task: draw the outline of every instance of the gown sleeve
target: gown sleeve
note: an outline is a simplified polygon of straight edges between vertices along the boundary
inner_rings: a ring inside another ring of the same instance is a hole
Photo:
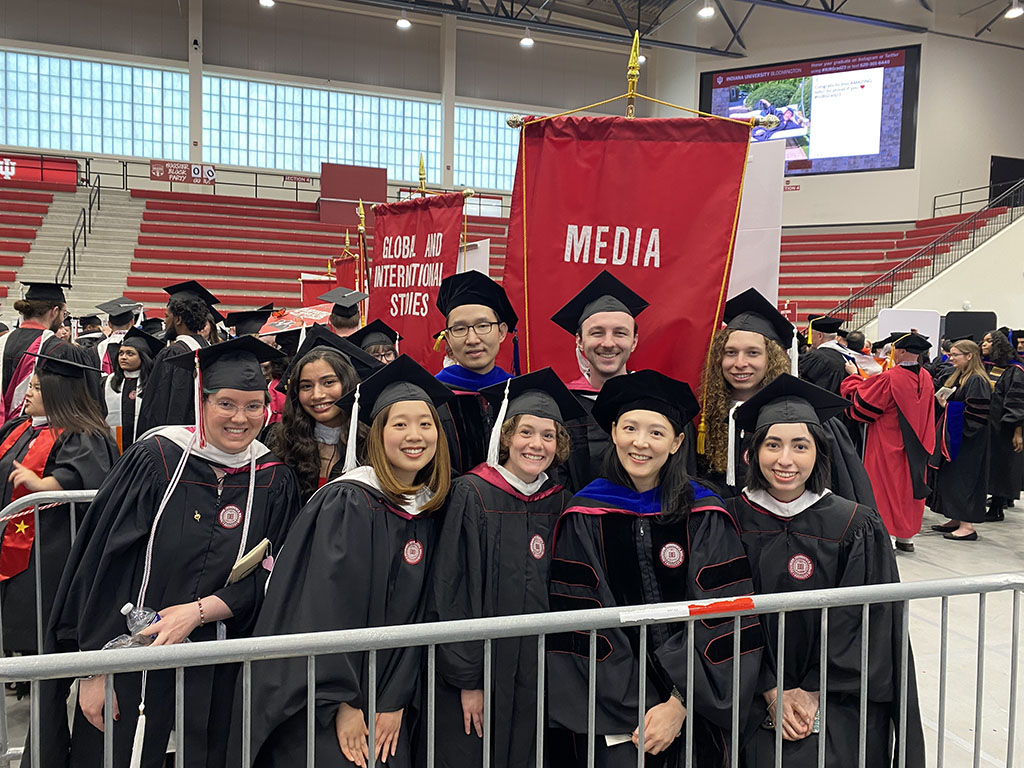
[[[822,425],[831,449],[831,483],[829,487],[836,495],[852,500],[874,509],[875,501],[871,484],[862,460],[845,425],[838,416],[824,421]]]
[[[1008,365],[996,386],[1001,388],[1003,378],[1007,378],[1007,383],[1003,391],[1003,402],[1000,423],[1009,427],[1014,428],[1024,424],[1024,370],[1016,365]]]
[[[95,435],[80,433],[74,433],[66,436],[59,445],[50,475],[58,482],[63,490],[95,489],[100,487],[117,458],[115,448],[106,435]]]
[[[271,554],[281,551],[286,535],[300,508],[298,485],[294,473],[282,464],[274,469],[274,476],[270,481],[265,503],[266,527],[263,534],[271,543]],[[232,611],[232,618],[225,622],[232,636],[248,636],[252,632],[264,596],[269,573],[264,567],[257,567],[253,573],[233,584],[225,586],[212,594],[225,602]],[[249,549],[258,544],[262,537],[250,534]]]
[[[875,422],[883,413],[886,405],[891,401],[891,378],[886,375],[879,375],[865,379],[856,375],[852,375],[841,381],[840,394],[845,397],[852,400],[852,405],[845,413],[855,420],[870,424]]]
[[[487,531],[482,506],[477,490],[467,477],[456,481],[447,507],[436,559],[433,580],[433,601],[437,619],[443,621],[477,618],[483,616],[483,575],[486,571],[486,554],[482,545]],[[440,674],[450,685],[463,690],[483,689],[483,659],[482,644],[478,642],[439,645],[438,660]]]

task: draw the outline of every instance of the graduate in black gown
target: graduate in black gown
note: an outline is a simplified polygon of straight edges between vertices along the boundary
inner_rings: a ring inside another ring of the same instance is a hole
[[[933,500],[929,503],[933,510],[951,519],[948,524],[931,526],[951,540],[977,540],[974,524],[985,522],[990,440],[989,410],[992,390],[981,359],[980,349],[973,341],[962,339],[953,343],[947,354],[955,372],[939,384],[954,391],[938,400],[937,436],[936,447],[928,464],[936,471]]]
[[[828,488],[829,447],[820,423],[849,406],[845,399],[784,374],[736,411],[737,424],[753,434],[747,482],[741,495],[726,504],[739,525],[758,593],[771,593],[899,582],[899,575],[888,534],[877,511],[832,493]],[[812,768],[818,765],[821,685],[826,684],[825,765],[835,768],[857,766],[861,662],[861,606],[829,609],[828,670],[820,669],[820,615],[816,610],[787,613],[784,653],[784,676],[781,709],[784,765],[791,768]],[[902,615],[900,604],[873,604],[869,610],[867,692],[867,766],[897,765],[891,742],[900,706],[901,640]],[[743,753],[744,765],[754,768],[775,766],[775,722],[780,718],[777,673],[778,614],[761,616],[768,639],[755,711],[762,725]],[[909,656],[906,727],[898,733],[905,739],[907,766],[924,766],[925,755],[912,660]]]
[[[362,328],[347,336],[348,340],[382,363],[386,364],[394,361],[399,354],[399,343],[402,338],[397,332],[380,319],[375,319]]]
[[[438,531],[437,513],[443,508],[451,477],[446,441],[435,409],[451,396],[449,390],[404,354],[369,378],[341,402],[353,409],[349,422],[369,424],[365,464],[355,467],[355,435],[347,442],[346,472],[320,489],[303,508],[276,563],[254,634],[267,635],[410,624],[423,619]],[[375,745],[366,744],[369,709],[368,654],[356,653],[317,657],[314,757],[318,768],[371,764],[369,755],[387,754],[387,765],[412,766],[411,740],[416,724],[423,653],[421,647],[377,651]],[[252,672],[252,761],[260,767],[291,768],[304,764],[307,749],[306,658],[253,663]],[[233,722],[233,734],[240,733],[240,702]],[[232,754],[227,764],[239,766],[241,757]]]
[[[445,318],[446,327],[438,336],[445,344],[447,356],[454,362],[437,372],[436,377],[456,394],[440,412],[451,451],[452,465],[456,474],[462,474],[485,461],[492,417],[484,398],[478,394],[485,387],[505,381],[513,376],[495,363],[500,347],[510,332],[514,333],[518,318],[503,288],[496,282],[476,270],[451,275],[443,280],[437,295],[436,306]]]
[[[735,425],[731,418],[734,410],[781,375],[793,370],[791,349],[794,341],[794,327],[762,294],[751,288],[729,300],[724,307],[725,328],[717,332],[713,340],[703,378],[705,389],[703,418],[706,426],[705,453],[696,457],[702,475],[712,481],[726,497],[737,495],[745,477],[750,435]],[[874,505],[874,497],[866,470],[845,423],[838,417],[827,419],[823,425],[833,456],[831,486],[836,492],[865,504]],[[692,443],[687,450],[695,452]]]
[[[300,506],[295,475],[256,439],[268,413],[266,386],[260,363],[281,353],[249,336],[199,350],[202,385],[199,427],[173,426],[159,429],[130,447],[103,483],[84,520],[62,578],[49,626],[50,651],[98,650],[127,629],[121,609],[126,603],[155,609],[161,618],[142,631],[158,645],[249,636],[262,598],[269,565],[262,553],[278,550]],[[189,668],[185,672],[184,733],[174,733],[189,768],[220,768],[224,766],[237,665]],[[46,683],[42,703],[42,767],[103,765],[103,676],[80,682],[70,741],[66,730],[68,680]],[[146,720],[141,767],[162,767],[174,719],[175,671],[151,671],[144,687],[141,674],[115,675],[114,766],[128,766],[140,707],[144,701]],[[236,566],[245,557],[255,565],[251,572]]]
[[[991,425],[989,467],[989,491],[991,498],[986,520],[996,522],[1004,520],[1004,509],[1010,506],[1019,495],[1024,481],[1024,365],[1006,336],[996,329],[985,334],[981,348],[993,389],[989,413]]]
[[[25,415],[7,421],[0,430],[0,507],[33,492],[97,489],[119,456],[107,433],[100,411],[86,389],[85,366],[64,356],[71,348],[65,344],[54,347],[55,356],[40,356],[25,399]],[[0,549],[0,596],[3,619],[3,646],[6,651],[37,652],[36,571],[34,540],[38,536],[41,556],[42,616],[46,623],[71,545],[71,507],[63,505],[39,511],[37,528],[32,512],[6,522]],[[80,504],[76,511],[79,524],[86,510]]]
[[[584,411],[584,416],[567,423],[572,442],[570,456],[564,472],[567,487],[576,492],[601,474],[604,458],[610,446],[609,434],[600,427],[592,416],[593,404],[605,382],[628,372],[628,361],[639,340],[638,317],[650,304],[605,269],[551,317],[552,322],[575,337],[577,357],[582,375],[566,384]]]
[[[551,569],[551,609],[558,610],[653,604],[698,599],[723,599],[753,593],[751,574],[737,528],[715,493],[688,478],[682,453],[682,426],[696,415],[699,407],[688,385],[648,370],[614,378],[605,384],[594,406],[594,417],[611,435],[614,448],[608,455],[603,476],[578,491],[557,523]],[[728,764],[732,706],[740,707],[740,728],[745,730],[760,668],[763,638],[758,618],[742,619],[739,700],[732,701],[733,621],[654,624],[648,628],[647,659],[638,659],[640,628],[619,628],[597,632],[596,736],[597,765],[615,768],[637,765],[639,675],[646,675],[645,765],[678,768],[686,764],[686,738],[679,736],[687,717],[693,717],[693,758],[698,768],[721,768]],[[570,743],[562,746],[553,765],[585,765],[588,751],[588,632],[579,632],[548,637],[548,703],[550,724],[570,732]],[[694,631],[693,691],[687,691],[687,632]]]
[[[163,342],[133,327],[122,335],[116,346],[113,371],[104,378],[103,387],[106,409],[106,421],[120,452],[127,450],[141,434],[137,430],[143,395],[153,367],[153,360],[163,348]]]
[[[825,316],[808,315],[809,324],[808,339],[812,347],[800,356],[799,367],[800,377],[838,395],[840,385],[847,375],[845,367],[847,360],[852,360],[853,356],[837,342],[837,335],[842,323],[842,319]]]
[[[213,305],[219,301],[197,281],[191,280],[163,288],[170,296],[166,309],[164,339],[169,344],[155,357],[150,383],[138,419],[137,434],[141,435],[155,427],[171,425],[189,425],[194,423],[195,409],[191,371],[175,363],[174,358],[185,355],[190,358],[197,349],[208,346],[208,342],[201,334],[210,322]]]
[[[554,524],[571,495],[548,474],[569,456],[569,435],[563,423],[583,416],[583,410],[550,367],[486,388],[483,393],[502,420],[492,430],[489,460],[453,482],[433,573],[433,617],[442,621],[546,612],[548,608],[548,573]],[[535,637],[499,639],[492,644],[492,751],[490,765],[500,768],[534,765],[535,759],[537,709],[545,704],[537,699],[537,658]],[[480,642],[441,646],[438,651],[438,669],[435,765],[443,768],[470,768],[482,765],[483,705],[484,699],[483,646]]]

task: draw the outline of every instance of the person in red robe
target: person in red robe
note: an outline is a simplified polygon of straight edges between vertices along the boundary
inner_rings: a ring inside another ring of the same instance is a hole
[[[878,509],[897,549],[908,552],[915,550],[911,539],[920,531],[925,503],[929,490],[926,481],[927,460],[935,445],[934,388],[931,376],[919,363],[919,355],[931,347],[926,337],[913,332],[892,335],[894,367],[869,379],[860,378],[852,364],[846,370],[850,374],[841,384],[840,393],[853,401],[848,413],[854,420],[867,423],[864,464],[872,484]]]

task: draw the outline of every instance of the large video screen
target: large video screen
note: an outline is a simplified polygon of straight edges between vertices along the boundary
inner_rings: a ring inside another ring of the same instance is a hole
[[[776,115],[781,123],[775,128],[754,127],[752,141],[786,141],[786,175],[801,175],[912,168],[914,164],[917,100],[920,60],[920,45],[819,59],[789,62],[754,68],[701,73],[701,110],[717,115],[744,119],[758,115]]]

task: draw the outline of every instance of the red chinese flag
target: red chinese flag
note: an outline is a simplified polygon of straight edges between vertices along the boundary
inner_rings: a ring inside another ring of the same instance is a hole
[[[443,330],[445,319],[435,307],[436,296],[442,280],[456,271],[463,212],[463,194],[449,193],[376,206],[372,209],[376,216],[367,319],[382,319],[403,337],[400,348],[429,370],[440,370],[443,357],[442,351],[435,351],[433,334]]]
[[[549,318],[604,268],[651,303],[639,319],[639,344],[629,361],[630,370],[653,368],[690,383],[696,392],[706,351],[724,304],[750,131],[749,126],[713,118],[633,119],[614,117],[571,117],[551,119],[524,127],[512,199],[504,285],[519,315],[520,356],[525,372],[550,365],[567,381],[580,376],[570,337]]]

